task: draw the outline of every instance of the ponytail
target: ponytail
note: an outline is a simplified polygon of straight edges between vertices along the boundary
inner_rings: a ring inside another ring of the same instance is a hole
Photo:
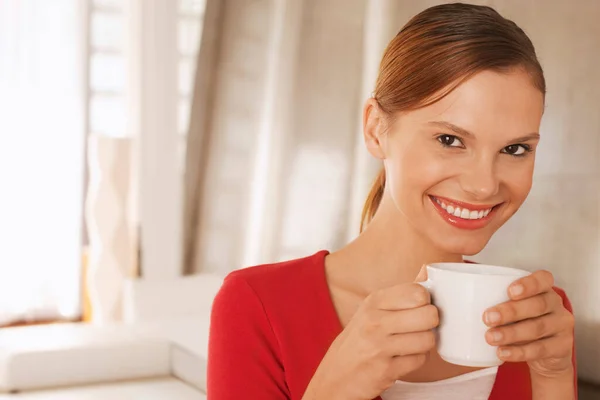
[[[382,168],[375,180],[371,189],[364,204],[362,212],[360,228],[360,232],[362,232],[366,226],[371,221],[377,210],[380,204],[384,191],[386,179],[385,169]]]

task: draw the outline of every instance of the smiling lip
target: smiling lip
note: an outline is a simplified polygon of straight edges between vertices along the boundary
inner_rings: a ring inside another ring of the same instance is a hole
[[[499,207],[503,203],[484,205],[476,205],[463,202],[442,197],[429,195],[429,197],[433,205],[443,219],[451,225],[461,229],[473,230],[483,228],[489,223]]]

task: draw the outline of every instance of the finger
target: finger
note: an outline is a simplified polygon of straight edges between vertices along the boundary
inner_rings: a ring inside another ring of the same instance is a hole
[[[433,331],[425,331],[421,332],[399,334],[391,336],[386,339],[384,347],[388,355],[396,357],[419,354],[423,354],[428,352],[435,347],[436,339]]]
[[[483,320],[485,324],[491,327],[499,326],[545,315],[555,310],[562,304],[562,299],[553,291],[548,292],[524,299],[509,301],[498,305],[486,310],[483,316]]]
[[[369,295],[366,301],[372,307],[376,309],[392,311],[417,308],[425,305],[430,304],[430,296],[428,291],[423,287],[416,283],[408,283],[380,290]]]
[[[541,317],[529,319],[513,324],[491,329],[486,332],[486,339],[489,344],[494,345],[511,345],[534,341],[543,338],[549,337],[562,331],[567,322],[565,317],[559,314],[552,313]]]
[[[498,348],[497,353],[498,357],[502,360],[512,362],[531,361],[548,358],[565,358],[570,356],[572,352],[572,337],[568,335],[557,335],[551,337],[542,339],[522,345],[508,346],[503,346]]]
[[[439,325],[439,315],[437,307],[429,304],[416,308],[399,311],[383,311],[380,318],[381,328],[386,334],[390,335],[402,333],[419,332],[433,329]]]
[[[509,298],[514,300],[526,298],[551,290],[554,284],[554,277],[549,271],[543,270],[539,270],[514,282],[509,286],[508,291]]]

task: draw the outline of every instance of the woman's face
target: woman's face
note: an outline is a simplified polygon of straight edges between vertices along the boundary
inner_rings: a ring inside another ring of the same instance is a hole
[[[518,209],[526,198],[531,188],[535,153],[539,138],[538,134],[544,107],[543,94],[532,85],[529,76],[521,70],[505,74],[483,71],[462,84],[447,96],[433,105],[399,115],[385,133],[379,136],[379,146],[383,155],[387,178],[385,195],[391,197],[394,206],[414,228],[441,250],[457,254],[473,255],[481,251],[496,230],[502,226]]]

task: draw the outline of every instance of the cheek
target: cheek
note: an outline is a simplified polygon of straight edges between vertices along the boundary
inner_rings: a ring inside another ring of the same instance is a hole
[[[425,152],[412,152],[399,159],[391,160],[388,166],[388,182],[389,182],[392,196],[399,202],[417,196],[421,197],[426,191],[448,177],[449,170],[443,161],[429,153]]]
[[[533,162],[532,165],[521,168],[515,168],[508,171],[504,176],[503,180],[508,190],[511,202],[519,207],[526,199],[532,186],[533,172]]]

